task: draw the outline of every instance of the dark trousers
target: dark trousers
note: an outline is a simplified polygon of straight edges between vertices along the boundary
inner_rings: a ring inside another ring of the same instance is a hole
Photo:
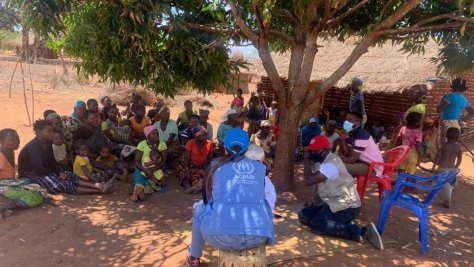
[[[352,222],[353,220],[357,218],[360,212],[360,208],[351,208],[339,211],[335,213],[332,213],[328,205],[321,205],[317,206],[306,207],[300,210],[298,214],[299,216],[299,221],[303,224],[309,226],[312,232],[316,234],[338,237],[354,240],[359,240],[361,231],[360,227]]]

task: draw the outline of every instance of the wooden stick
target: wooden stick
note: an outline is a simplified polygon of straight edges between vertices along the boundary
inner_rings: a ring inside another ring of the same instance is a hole
[[[63,69],[63,73],[66,75],[68,75],[68,70],[65,64],[63,57],[63,49],[61,49],[59,53],[60,61],[62,65]]]
[[[31,91],[32,103],[32,119],[34,122],[35,118],[35,107],[34,92],[32,80],[31,68],[31,64],[28,64],[30,80]]]
[[[28,116],[29,126],[31,126],[32,125],[29,112],[27,101],[26,90],[24,75],[24,72],[21,60],[20,62],[20,66],[22,74],[23,88],[24,101],[27,115]]]
[[[21,59],[21,56],[20,56],[17,61],[11,77],[9,88],[9,99],[11,99],[12,85],[13,80],[14,76],[15,73],[18,65]],[[21,55],[22,52],[20,52],[20,55]]]

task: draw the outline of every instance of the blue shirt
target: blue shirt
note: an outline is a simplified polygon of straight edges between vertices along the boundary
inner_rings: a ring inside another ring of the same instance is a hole
[[[442,111],[441,115],[441,119],[444,120],[459,120],[461,116],[464,109],[465,109],[469,106],[469,102],[466,97],[462,94],[458,92],[453,92],[449,94],[444,98],[444,101],[448,102],[450,104]]]
[[[315,127],[313,128],[308,125],[303,127],[302,132],[301,130],[302,145],[305,147],[309,145],[313,137],[320,135],[322,131],[320,126],[319,124]]]
[[[364,115],[366,114],[365,109],[364,97],[363,93],[359,91],[360,92],[354,93],[353,92],[350,96],[349,107],[349,111],[352,112],[356,112],[362,114],[360,115]]]
[[[213,176],[212,199],[207,201],[205,213],[202,216],[202,231],[204,235],[251,235],[269,237],[269,244],[273,244],[275,240],[274,235],[273,214],[271,208],[266,199],[265,194],[265,187],[264,183],[265,179],[266,168],[264,164],[258,161],[252,160],[246,157],[239,159],[235,159],[217,168]]]

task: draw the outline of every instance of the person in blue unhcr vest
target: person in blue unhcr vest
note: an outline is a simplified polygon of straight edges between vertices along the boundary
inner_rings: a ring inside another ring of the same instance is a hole
[[[188,266],[201,266],[200,260],[205,242],[216,248],[226,250],[242,250],[257,247],[267,243],[274,244],[275,240],[274,236],[273,213],[265,194],[265,184],[266,168],[264,164],[259,161],[248,158],[244,155],[250,145],[247,133],[241,129],[235,128],[228,132],[224,144],[227,154],[213,163],[204,178],[202,194],[204,199],[194,205],[194,209],[192,229],[192,240],[186,262]]]

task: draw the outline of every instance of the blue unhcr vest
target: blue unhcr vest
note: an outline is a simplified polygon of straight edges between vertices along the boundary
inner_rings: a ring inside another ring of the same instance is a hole
[[[202,231],[204,235],[251,235],[268,237],[270,245],[274,243],[273,213],[268,203],[265,198],[264,182],[266,171],[265,165],[258,161],[243,157],[243,158],[229,162],[220,167],[215,171],[214,176],[212,195],[212,199],[206,206],[206,211],[202,219]]]

